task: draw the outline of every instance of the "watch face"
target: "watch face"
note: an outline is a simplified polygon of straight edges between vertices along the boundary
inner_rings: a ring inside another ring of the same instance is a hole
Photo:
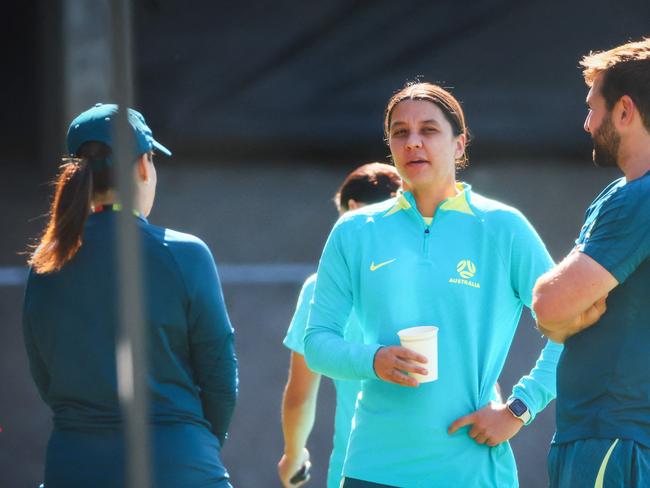
[[[510,403],[509,407],[511,410],[515,415],[515,416],[519,417],[524,414],[527,410],[527,408],[524,403],[520,400],[516,399]]]

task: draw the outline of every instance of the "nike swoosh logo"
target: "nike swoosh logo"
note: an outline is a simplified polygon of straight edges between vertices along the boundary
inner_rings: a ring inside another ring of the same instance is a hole
[[[388,260],[375,265],[374,261],[372,261],[370,267],[370,271],[375,271],[380,268],[387,265],[392,263],[392,262],[396,261],[397,258],[393,258],[393,259]]]

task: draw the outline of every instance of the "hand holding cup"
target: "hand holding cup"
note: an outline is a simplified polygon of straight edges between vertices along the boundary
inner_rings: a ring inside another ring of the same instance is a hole
[[[421,383],[436,381],[438,377],[438,328],[434,326],[418,326],[399,330],[398,334],[402,346],[427,358],[427,368],[428,372],[425,375],[418,372],[412,372],[412,376]]]
[[[427,363],[427,358],[423,355],[401,346],[387,346],[379,349],[375,355],[373,366],[378,377],[383,380],[392,383],[404,386],[415,387],[419,385],[419,381],[408,373],[414,373],[423,375],[427,375],[428,371],[423,365]]]

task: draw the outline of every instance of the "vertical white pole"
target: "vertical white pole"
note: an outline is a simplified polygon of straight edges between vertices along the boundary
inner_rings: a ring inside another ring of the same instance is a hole
[[[115,137],[117,187],[123,206],[124,211],[118,213],[118,240],[119,300],[121,327],[117,345],[118,390],[125,420],[127,486],[134,488],[147,488],[151,487],[149,428],[148,417],[149,411],[146,375],[147,362],[146,337],[144,314],[144,299],[142,275],[141,242],[135,219],[131,212],[134,206],[133,154],[131,131],[128,123],[126,107],[133,105],[132,39],[131,0],[111,0],[111,19],[113,38],[112,48],[113,56],[113,98],[121,109],[118,114]]]

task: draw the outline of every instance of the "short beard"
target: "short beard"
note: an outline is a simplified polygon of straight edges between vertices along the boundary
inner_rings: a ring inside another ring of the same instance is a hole
[[[594,133],[592,138],[594,147],[593,150],[593,160],[595,165],[599,167],[612,167],[617,166],[617,161],[620,144],[620,135],[616,132],[611,119],[611,114],[607,114],[600,126]]]

